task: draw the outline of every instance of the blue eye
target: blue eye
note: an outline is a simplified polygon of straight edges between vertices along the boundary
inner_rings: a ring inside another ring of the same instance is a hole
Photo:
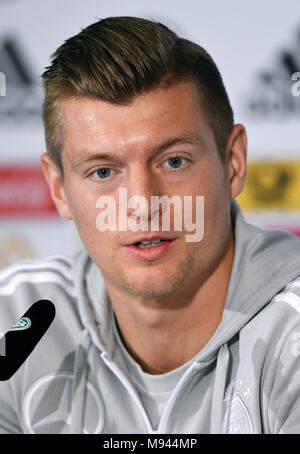
[[[177,169],[181,167],[183,163],[183,158],[176,156],[171,158],[170,158],[165,162],[168,162],[169,166],[175,169]]]
[[[109,168],[101,168],[96,171],[97,176],[102,179],[108,178],[111,174],[111,169]]]

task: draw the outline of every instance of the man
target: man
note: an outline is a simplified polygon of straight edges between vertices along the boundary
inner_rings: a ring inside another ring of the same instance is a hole
[[[98,21],[68,40],[54,53],[52,62],[43,75],[45,92],[44,117],[47,151],[42,157],[42,165],[56,206],[64,218],[73,219],[86,249],[72,259],[60,256],[38,261],[28,261],[12,266],[1,273],[1,313],[8,327],[37,299],[50,299],[56,306],[55,320],[32,354],[9,381],[0,383],[0,433],[300,433],[300,240],[284,231],[265,231],[246,223],[235,200],[246,182],[246,128],[233,122],[232,110],[219,72],[211,58],[200,46],[181,38],[161,24],[133,17],[114,17]],[[191,228],[184,222],[182,230],[175,228],[175,223],[182,212],[192,214],[195,228],[203,222],[203,235],[196,241],[186,241]],[[164,197],[168,200],[193,200],[188,213],[179,203],[167,212],[165,204],[152,205],[153,197]],[[124,214],[122,198],[126,192],[127,200],[139,196],[140,204],[128,203]],[[107,211],[108,225],[101,214],[110,199],[115,213]],[[161,228],[164,212],[170,215],[170,229]],[[204,216],[199,217],[197,201],[204,199]],[[151,229],[153,219],[159,220],[159,230]],[[120,221],[114,229],[111,220]]]

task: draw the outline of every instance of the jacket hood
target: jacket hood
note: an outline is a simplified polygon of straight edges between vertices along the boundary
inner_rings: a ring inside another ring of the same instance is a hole
[[[234,199],[231,203],[231,214],[235,245],[233,264],[222,319],[217,330],[198,356],[199,360],[208,361],[215,356],[221,345],[227,342],[257,313],[264,308],[273,297],[289,282],[300,275],[300,239],[294,235],[284,230],[265,230],[246,222],[237,202]],[[74,278],[79,296],[79,310],[83,325],[89,330],[93,343],[101,350],[111,356],[114,343],[112,325],[113,311],[106,291],[103,277],[100,270],[91,260],[85,251],[82,251],[75,260],[74,273]]]

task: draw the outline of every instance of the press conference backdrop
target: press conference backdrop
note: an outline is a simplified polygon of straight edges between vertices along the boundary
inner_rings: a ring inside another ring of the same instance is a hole
[[[248,133],[248,174],[246,188],[238,199],[246,217],[252,222],[270,228],[284,228],[300,236],[300,83],[300,0],[253,0],[249,2],[213,0],[164,0],[157,2],[138,0],[117,1],[87,0],[0,0],[0,268],[24,258],[39,258],[56,254],[72,255],[83,246],[72,222],[61,219],[52,202],[40,167],[40,156],[45,150],[44,135],[41,114],[43,96],[40,75],[49,63],[51,53],[66,39],[100,18],[117,15],[139,16],[160,21],[174,29],[181,35],[204,46],[215,60],[221,72],[235,112],[235,121],[245,125]]]

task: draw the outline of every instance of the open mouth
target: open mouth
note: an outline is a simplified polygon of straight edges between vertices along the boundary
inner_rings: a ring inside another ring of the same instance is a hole
[[[155,240],[149,241],[142,241],[134,243],[134,247],[135,246],[141,249],[146,248],[150,248],[161,244],[166,240],[156,239]]]
[[[171,244],[175,242],[176,238],[167,238],[163,239],[159,238],[154,239],[150,240],[143,239],[134,243],[126,245],[126,248],[129,254],[130,254],[134,257],[139,260],[147,260],[151,261],[159,259],[167,255]]]

